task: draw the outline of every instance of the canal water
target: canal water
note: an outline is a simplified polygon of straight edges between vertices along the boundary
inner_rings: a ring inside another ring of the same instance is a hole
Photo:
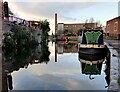
[[[14,62],[5,62],[6,65],[4,66],[5,72],[7,72],[9,76],[10,74],[11,81],[9,78],[10,83],[8,83],[8,89],[17,90],[107,90],[107,76],[105,72],[106,67],[106,63],[102,63],[102,66],[99,72],[94,71],[95,68],[92,68],[94,73],[90,72],[92,73],[89,72],[90,68],[85,70],[85,68],[83,71],[82,64],[80,61],[77,44],[73,43],[67,44],[63,43],[59,43],[55,44],[56,43],[49,42],[47,47],[43,46],[43,48],[41,45],[36,48],[37,49],[30,51],[32,52],[31,56],[28,56],[26,60],[20,61],[23,59],[18,60],[19,64],[18,64]],[[89,64],[88,66],[90,67],[94,65]]]

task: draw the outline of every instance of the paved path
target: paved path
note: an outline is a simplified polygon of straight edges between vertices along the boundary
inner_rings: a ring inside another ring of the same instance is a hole
[[[120,49],[119,45],[120,47],[120,40],[104,40],[104,41],[113,46],[115,46],[113,47],[118,49],[119,48]]]
[[[120,40],[105,40],[105,42],[109,44],[116,49],[119,49],[120,51],[120,46],[119,48],[120,44]],[[120,52],[118,55],[118,75],[120,78]],[[118,92],[120,92],[120,85],[118,85]]]

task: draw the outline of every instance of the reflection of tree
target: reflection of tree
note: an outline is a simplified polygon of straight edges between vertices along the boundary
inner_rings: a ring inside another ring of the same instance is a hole
[[[27,63],[28,66],[28,62],[27,62],[30,55],[31,57],[30,48],[21,47],[19,48],[15,49],[17,48],[8,49],[5,49],[3,53],[4,58],[5,56],[5,61],[3,62],[6,62],[7,64],[7,62],[12,64],[12,68],[11,66],[10,71],[17,70],[19,70],[19,68],[23,68]],[[7,67],[9,67],[8,65]]]
[[[50,51],[48,49],[48,45],[43,43],[41,46],[41,58],[42,62],[46,62],[46,65],[48,63],[49,59]]]
[[[12,66],[9,71],[11,72],[15,70],[19,70],[20,68],[24,68],[26,65],[26,68],[29,64],[31,62],[39,58],[37,57],[35,51],[33,50],[36,50],[28,47],[29,48],[22,48],[22,47],[18,49],[11,49],[4,51],[3,56],[4,54],[6,64],[7,62],[12,64]],[[38,63],[42,63],[45,62],[47,64],[49,62],[49,58],[50,52],[48,50],[48,46],[46,45],[42,45],[41,48],[40,56],[39,60],[40,62]],[[7,67],[9,67],[8,65]]]
[[[13,65],[11,66],[5,66],[5,70],[6,69],[10,72],[14,71],[15,70],[19,70],[21,68],[27,67],[31,61],[32,62],[36,60],[37,59],[38,61],[38,55],[37,57],[36,54],[35,50],[37,47],[36,48],[26,47],[18,47],[20,48],[5,49],[4,48],[3,55],[5,59],[4,62],[6,63],[10,63]],[[36,52],[38,53],[37,55],[40,54],[39,61],[41,61],[37,63],[41,63],[45,62],[47,64],[49,62],[49,58],[50,52],[48,50],[48,45],[42,44],[41,47],[41,52]],[[34,64],[33,62],[32,64]]]

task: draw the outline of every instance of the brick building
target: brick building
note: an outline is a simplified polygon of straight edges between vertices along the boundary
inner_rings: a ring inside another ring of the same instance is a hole
[[[71,33],[77,35],[78,32],[86,26],[88,28],[94,28],[92,29],[96,28],[96,23],[86,23],[88,24],[82,23],[78,23],[70,24],[58,23],[58,28],[57,33],[61,33],[59,34],[63,33],[67,34]]]
[[[119,39],[120,39],[120,25],[119,27],[120,23],[120,16],[115,18],[114,18],[106,22],[106,32],[107,36],[116,37]]]
[[[57,23],[57,14],[55,14],[55,33],[62,35],[65,34],[72,34],[77,35],[77,34],[80,30],[81,29],[85,28],[83,27],[90,28],[94,28],[92,29],[96,28],[96,23],[77,23],[69,24],[71,23],[67,24],[61,23]]]
[[[36,28],[40,28],[41,26],[40,21],[37,21],[32,20],[28,21],[31,27]]]

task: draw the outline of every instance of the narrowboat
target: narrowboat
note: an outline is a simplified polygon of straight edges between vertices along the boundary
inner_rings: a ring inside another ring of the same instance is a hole
[[[81,34],[78,40],[80,41],[78,44],[78,48],[79,58],[86,60],[91,60],[89,61],[98,60],[105,58],[105,57],[107,53],[107,49],[105,45],[104,46],[103,37],[103,30],[95,29],[85,29],[81,31]]]

